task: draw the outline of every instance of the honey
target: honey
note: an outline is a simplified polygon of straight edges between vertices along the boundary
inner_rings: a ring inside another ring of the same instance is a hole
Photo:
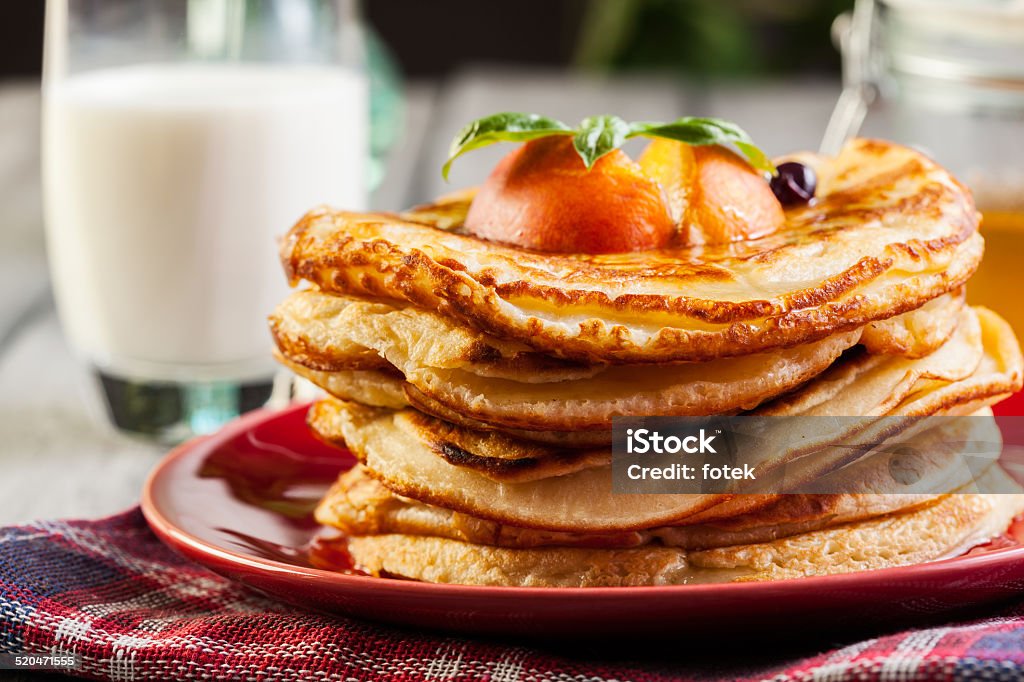
[[[967,284],[967,299],[972,304],[986,306],[996,311],[1010,323],[1019,338],[1024,337],[1024,209],[1009,211],[983,211],[981,231],[985,239],[985,251],[983,260],[978,270]]]

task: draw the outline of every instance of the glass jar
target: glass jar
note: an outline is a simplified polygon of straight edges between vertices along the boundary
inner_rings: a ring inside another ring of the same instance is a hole
[[[846,138],[855,134],[886,138],[918,147],[948,168],[971,188],[983,215],[982,230],[987,242],[984,262],[968,286],[968,300],[995,308],[1009,320],[1020,336],[1024,334],[1024,307],[1017,298],[1024,258],[1024,3],[1002,0],[857,0],[853,12],[838,19],[834,30],[843,54],[844,89],[823,142],[823,152],[834,153]]]
[[[112,421],[120,429],[172,442],[213,430],[227,420],[268,400],[276,370],[265,319],[288,290],[277,255],[277,241],[305,211],[321,203],[357,210],[366,206],[370,105],[355,0],[51,0],[47,3],[46,46],[43,91],[43,180],[50,271],[62,326],[73,350],[97,372]]]

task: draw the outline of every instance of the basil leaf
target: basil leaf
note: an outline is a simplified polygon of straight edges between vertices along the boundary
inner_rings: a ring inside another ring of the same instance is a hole
[[[669,123],[635,123],[631,125],[628,137],[640,136],[669,138],[693,145],[732,144],[742,153],[754,168],[774,174],[775,166],[771,161],[753,142],[749,135],[740,127],[728,121],[713,118],[695,117],[684,117]]]
[[[630,137],[642,136],[649,137],[662,137],[679,141],[693,145],[707,145],[723,143],[728,141],[724,133],[717,127],[694,123],[688,119],[680,119],[669,124],[657,123],[635,123],[631,125]]]
[[[616,116],[609,115],[588,117],[575,129],[555,119],[527,113],[503,112],[476,120],[461,129],[452,142],[442,173],[446,181],[452,162],[464,153],[499,142],[523,142],[554,135],[572,135],[574,147],[588,169],[600,158],[620,146],[629,138],[638,136],[670,138],[693,145],[732,144],[754,168],[774,174],[776,170],[770,159],[756,146],[744,130],[731,122],[720,119],[704,117],[683,117],[669,123],[646,122],[628,123]]]
[[[574,132],[569,126],[555,119],[527,113],[511,112],[503,112],[475,120],[464,127],[458,132],[451,144],[448,158],[442,169],[442,175],[447,180],[452,162],[459,156],[473,150],[503,141],[520,142],[553,135],[570,134]]]
[[[741,141],[734,141],[733,143],[740,152],[744,154],[749,162],[754,168],[768,173],[774,176],[778,173],[776,167],[769,157],[759,148],[751,142]]]
[[[574,147],[584,162],[589,170],[598,159],[621,146],[625,141],[631,127],[619,117],[610,115],[587,117],[581,123],[573,140]]]

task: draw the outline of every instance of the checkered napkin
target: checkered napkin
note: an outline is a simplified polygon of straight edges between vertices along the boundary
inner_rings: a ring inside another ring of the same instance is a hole
[[[75,675],[106,680],[179,680],[186,679],[275,681],[292,680],[449,680],[600,682],[607,680],[655,681],[689,679],[855,680],[1020,679],[1024,676],[1024,603],[1004,610],[995,618],[880,637],[825,652],[756,651],[755,638],[736,638],[725,651],[708,653],[706,644],[688,650],[684,642],[645,646],[634,643],[611,648],[605,643],[567,649],[552,642],[528,645],[431,635],[295,610],[256,595],[172,553],[150,533],[138,509],[103,520],[43,522],[0,529],[0,654],[76,653],[82,662]],[[794,623],[794,640],[803,637]]]

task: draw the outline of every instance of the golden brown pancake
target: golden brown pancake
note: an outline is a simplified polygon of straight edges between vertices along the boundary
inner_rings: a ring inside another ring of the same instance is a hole
[[[912,358],[884,355],[873,355],[863,352],[849,354],[799,391],[759,407],[752,413],[764,416],[821,416],[844,415],[870,416],[886,414],[925,381],[932,379],[951,382],[967,378],[977,369],[984,354],[981,326],[977,313],[965,307],[961,312],[959,322],[951,338],[936,351],[922,358]]]
[[[564,532],[519,528],[394,495],[360,465],[342,475],[317,510],[318,521],[356,535],[393,533],[447,537],[476,543],[516,547],[550,545],[565,545],[599,547],[640,545],[656,537],[668,545],[690,548],[759,541],[902,510],[928,502],[938,495],[963,490],[973,484],[980,462],[964,460],[964,444],[999,436],[988,409],[969,419],[948,420],[913,440],[913,451],[882,451],[829,476],[835,480],[822,486],[840,491],[832,494],[744,495],[730,498],[700,514],[680,521],[686,527],[671,527],[641,531],[610,533]],[[987,466],[995,466],[994,456]],[[894,463],[900,468],[894,476]]]
[[[371,535],[388,534],[429,535],[461,540],[478,544],[512,547],[564,546],[611,547],[630,547],[645,544],[646,538],[644,532],[631,531],[598,533],[582,533],[522,528],[479,518],[434,505],[430,505],[395,494],[370,475],[361,464],[342,474],[316,509],[316,518],[321,524],[337,528],[349,535]]]
[[[466,416],[427,396],[407,383],[404,389],[409,404],[422,412],[470,429],[489,431],[494,430],[514,437],[563,447],[578,448],[593,448],[610,445],[611,441],[611,430],[585,430],[581,429],[564,431],[525,429],[516,429],[505,426],[498,426]]]
[[[299,376],[308,380],[331,395],[370,406],[400,409],[409,405],[403,380],[390,371],[364,370],[351,370],[317,371],[295,363],[282,356],[279,352],[274,352],[275,359]]]
[[[968,191],[933,161],[913,149],[875,140],[854,140],[836,158],[808,158],[819,174],[818,193],[815,203],[788,211],[784,228],[769,237],[727,244],[609,255],[554,254],[527,251],[443,229],[459,221],[448,219],[443,227],[430,223],[432,215],[458,216],[469,205],[465,195],[404,220],[395,215],[346,213],[324,209],[308,213],[282,243],[282,259],[291,280],[305,279],[326,292],[388,298],[408,302],[489,333],[554,355],[586,362],[630,363],[709,360],[807,343],[918,308],[934,298],[959,288],[977,267],[984,245],[977,231],[978,215]]]
[[[887,354],[918,358],[931,354],[950,338],[958,323],[965,300],[965,290],[962,286],[958,291],[933,299],[920,308],[888,319],[870,323],[864,328],[859,342],[869,354]]]
[[[357,466],[343,475],[317,508],[316,517],[321,524],[337,528],[349,535],[401,534],[434,536],[493,546],[519,548],[550,546],[575,546],[595,548],[634,547],[654,543],[687,549],[698,549],[766,541],[921,506],[942,497],[936,494],[902,494],[780,495],[753,512],[710,523],[697,523],[632,531],[606,532],[574,532],[524,528],[495,522],[396,495],[366,473],[365,467]]]
[[[397,494],[496,521],[526,527],[573,531],[631,530],[671,523],[706,509],[728,497],[724,495],[607,495],[611,488],[611,471],[608,465],[586,468],[564,475],[523,482],[498,482],[477,470],[450,463],[437,451],[434,440],[420,432],[404,429],[396,421],[397,412],[336,400],[319,401],[311,408],[310,421],[315,432],[341,433],[345,444],[370,473]],[[321,425],[328,420],[332,422],[327,428]]]
[[[578,458],[547,445],[520,443],[497,434],[468,433],[461,427],[401,411],[369,407],[328,398],[315,404],[309,415],[314,431],[330,442],[345,442],[372,475],[397,494],[508,525],[550,530],[592,532],[634,530],[681,523],[690,518],[704,522],[724,517],[716,512],[728,508],[730,516],[752,511],[763,498],[734,494],[740,487],[717,495],[619,495],[608,501],[608,492],[612,487],[609,449],[602,454],[588,450]],[[781,438],[777,448],[762,448],[751,461],[761,486],[776,471],[783,471],[794,490],[868,454],[848,448],[827,449],[833,443],[859,437],[863,443],[886,443],[922,421],[911,419],[878,421],[839,421],[835,433],[819,429],[791,446]],[[898,405],[910,415],[961,414],[966,404],[980,409],[986,401],[995,400],[1011,377],[1000,373],[1007,363],[994,357],[986,362],[995,374],[983,376],[976,373],[959,382],[934,382],[929,379]],[[985,351],[1007,353],[1010,364],[1021,362],[1014,349],[1000,347],[1004,322],[985,314],[995,333],[981,336],[992,346]],[[452,442],[469,456],[446,457],[444,444]],[[526,464],[511,464],[496,455],[500,451]],[[509,477],[515,466],[523,466],[526,476],[519,472]],[[983,399],[984,389],[998,392]],[[491,460],[486,466],[479,459]]]
[[[1004,532],[1014,517],[1024,511],[1024,494],[953,494],[932,505],[904,514],[887,515],[761,544],[716,548],[689,553],[691,565],[712,569],[748,569],[752,573],[739,580],[770,580],[850,572],[913,564],[955,556]]]
[[[607,465],[611,460],[611,449],[603,444],[594,448],[570,448],[562,445],[542,443],[498,432],[468,428],[430,416],[409,408],[395,411],[378,410],[379,419],[392,421],[386,428],[394,428],[412,438],[418,445],[452,465],[474,470],[494,480],[504,482],[523,482],[564,475],[588,468]],[[346,448],[345,426],[348,419],[345,412],[371,409],[340,401],[325,399],[317,402],[310,409],[307,420],[315,435],[325,442]]]
[[[949,338],[935,351],[921,358],[851,352],[809,380],[800,375],[802,387],[758,407],[751,413],[759,415],[810,416],[908,414],[929,414],[966,404],[968,414],[1019,388],[1022,374],[1020,352],[1010,327],[991,311],[962,307],[957,314],[958,324]],[[620,399],[565,388],[567,401],[560,407],[557,396],[561,386],[594,386],[602,382],[601,375],[584,380],[534,384],[492,379],[467,380],[464,372],[441,401],[384,370],[315,371],[285,360],[288,366],[336,396],[376,406],[395,408],[408,405],[468,428],[499,430],[518,437],[573,447],[596,447],[610,442],[611,417],[617,414],[694,414],[673,401],[673,390],[655,391],[640,370],[633,379],[619,379],[607,384],[612,392],[622,391]],[[710,394],[719,397],[756,386],[765,391],[771,384],[788,385],[768,359],[758,382],[746,380],[740,370],[757,373],[756,362],[750,367],[741,360],[767,359],[763,355],[712,363],[682,365],[680,370],[650,366],[652,376],[676,377],[687,374],[706,374],[711,390],[699,381],[678,384],[678,395],[693,394],[698,401]],[[829,357],[849,341],[845,339],[830,347],[818,348]],[[804,360],[786,360],[795,364],[821,362],[804,354]],[[432,370],[419,370],[412,372],[420,382]],[[713,367],[719,367],[718,383],[711,380]],[[648,392],[629,396],[634,387]],[[934,393],[928,401],[923,400],[924,393]],[[535,400],[547,391],[549,399]],[[603,416],[598,422],[591,421],[597,413]],[[628,369],[621,365],[611,371]],[[977,405],[968,401],[978,397]]]
[[[316,371],[289,361],[278,353],[274,355],[284,366],[336,397],[369,406],[399,409],[412,405],[423,412],[467,428],[485,431],[497,430],[510,436],[563,447],[589,448],[607,445],[611,442],[610,431],[541,431],[501,428],[461,415],[419,393],[411,386],[389,372],[370,370],[342,370],[330,372]],[[330,432],[324,432],[325,439],[330,440]]]
[[[565,547],[509,548],[475,544],[440,537],[390,534],[349,537],[348,549],[357,566],[374,574],[443,583],[540,587],[576,587],[687,584],[733,581],[774,580],[900,566],[954,556],[1003,532],[1014,516],[1024,510],[1024,494],[956,494],[908,511],[813,531],[766,542],[697,550],[651,545],[621,549]]]
[[[912,416],[924,416],[941,412],[949,414],[970,414],[983,405],[990,405],[1020,390],[1024,381],[1024,361],[1018,341],[1010,325],[996,313],[984,307],[973,307],[980,323],[984,352],[977,368],[968,378],[953,382],[944,381],[940,378],[930,378],[922,382],[894,408],[894,413]]]
[[[772,490],[791,491],[783,494],[747,494],[737,495],[684,520],[682,524],[735,530],[748,529],[748,518],[764,519],[767,512],[780,524],[811,520],[793,506],[795,500],[805,498],[817,500],[811,508],[817,508],[825,500],[833,500],[840,505],[854,505],[865,516],[884,512],[861,506],[882,495],[888,503],[898,496],[942,494],[957,490],[964,492],[994,492],[970,487],[980,467],[994,464],[1001,435],[992,417],[992,411],[986,407],[976,412],[968,419],[894,420],[901,429],[889,434],[880,434],[878,429],[867,433],[846,435],[854,442],[878,442],[877,446],[852,460],[844,454],[835,457],[829,450],[815,452],[809,457],[787,463],[787,479],[774,483]],[[967,454],[965,443],[992,442],[989,454],[978,449]],[[818,494],[798,495],[792,491],[813,492]],[[785,480],[793,481],[790,487],[784,486]]]
[[[964,320],[951,339],[932,355],[917,359],[888,356],[855,356],[845,360],[795,393],[758,410],[756,414],[778,416],[809,416],[970,414],[1020,386],[1022,358],[1007,324],[987,310],[963,309]],[[328,442],[346,443],[361,457],[368,460],[370,449],[381,452],[382,461],[404,470],[398,463],[411,447],[432,467],[447,465],[469,470],[497,483],[515,483],[571,474],[589,468],[605,466],[611,461],[610,446],[568,449],[562,444],[543,444],[505,433],[481,430],[430,417],[411,409],[373,409],[337,400],[323,400],[312,408],[309,419],[315,433]],[[757,464],[760,476],[774,468],[835,443],[860,437],[860,442],[883,442],[899,435],[895,430],[913,426],[914,422],[879,421],[879,432],[849,433],[846,428],[867,429],[871,421],[836,421],[835,432],[818,430],[804,441],[802,450],[765,450]],[[846,459],[813,458],[813,464],[824,468],[804,472],[810,481],[864,453],[845,450],[838,453]],[[416,482],[393,483],[398,486],[432,487],[443,497],[430,483],[429,468]],[[372,424],[372,439],[357,424]],[[785,445],[793,439],[784,436],[773,440]],[[788,429],[796,424],[780,421],[779,428]],[[397,454],[387,454],[388,443],[403,444],[391,446]],[[389,474],[378,472],[387,482]]]
[[[679,584],[694,580],[682,550],[658,546],[618,549],[598,549],[574,547],[550,547],[523,549],[498,548],[435,537],[391,534],[351,537],[348,543],[348,551],[357,567],[376,576],[393,577],[438,583],[525,587],[611,587]],[[721,575],[721,583],[745,575],[744,571],[699,571],[703,575]]]
[[[752,414],[790,416],[876,415],[889,414],[924,416],[940,413],[969,414],[1020,389],[1024,362],[1013,331],[1003,319],[987,308],[964,308],[961,321],[953,335],[941,348],[930,355],[919,359],[866,355],[847,357],[798,391],[758,408]]]
[[[604,368],[552,357],[517,342],[504,340],[457,323],[443,316],[397,301],[323,293],[314,289],[293,292],[269,317],[271,331],[280,350],[292,361],[317,370],[338,370],[400,368],[408,374],[422,368],[439,370],[462,369],[487,377],[536,382],[560,382],[592,376]]]
[[[758,409],[753,415],[789,417],[775,425],[782,434],[776,437],[766,434],[767,446],[757,453],[764,460],[757,486],[776,487],[774,476],[782,472],[802,488],[838,467],[850,464],[865,453],[840,446],[832,447],[833,443],[880,443],[909,438],[932,422],[918,418],[936,415],[958,416],[971,414],[1002,399],[1009,392],[1020,389],[1022,357],[1007,323],[987,309],[964,309],[971,322],[964,320],[947,343],[932,355],[919,359],[878,356],[862,362],[865,356],[848,358],[794,394]],[[790,443],[798,428],[803,437],[804,449],[777,453],[774,444]],[[843,417],[849,415],[878,416],[886,419],[825,420],[820,417]],[[759,492],[756,486],[747,492]]]
[[[280,352],[288,361],[319,371],[345,370],[396,369],[408,376],[422,370],[462,370],[484,377],[531,383],[560,382],[590,378],[609,371],[603,363],[587,364],[551,357],[514,341],[504,340],[456,322],[438,314],[397,301],[324,293],[311,288],[293,293],[269,316],[270,327]],[[932,300],[920,308],[865,326],[859,340],[871,354],[893,354],[919,358],[939,348],[954,331],[964,304],[964,288]],[[755,355],[764,360],[768,372],[774,368],[771,354]],[[706,364],[717,369],[724,365]],[[642,368],[631,366],[629,372]]]
[[[614,415],[635,414],[672,416],[726,414],[749,409],[797,387],[821,373],[860,338],[859,331],[837,334],[811,344],[740,357],[693,363],[582,366],[502,344],[486,334],[471,331],[436,314],[407,307],[392,307],[380,302],[338,297],[309,290],[291,295],[270,317],[280,353],[295,370],[339,397],[366,401],[362,386],[349,388],[355,371],[384,369],[366,365],[365,350],[372,349],[409,384],[410,402],[426,407],[435,403],[466,418],[503,428],[537,431],[609,430]],[[381,377],[391,396],[393,378]]]

